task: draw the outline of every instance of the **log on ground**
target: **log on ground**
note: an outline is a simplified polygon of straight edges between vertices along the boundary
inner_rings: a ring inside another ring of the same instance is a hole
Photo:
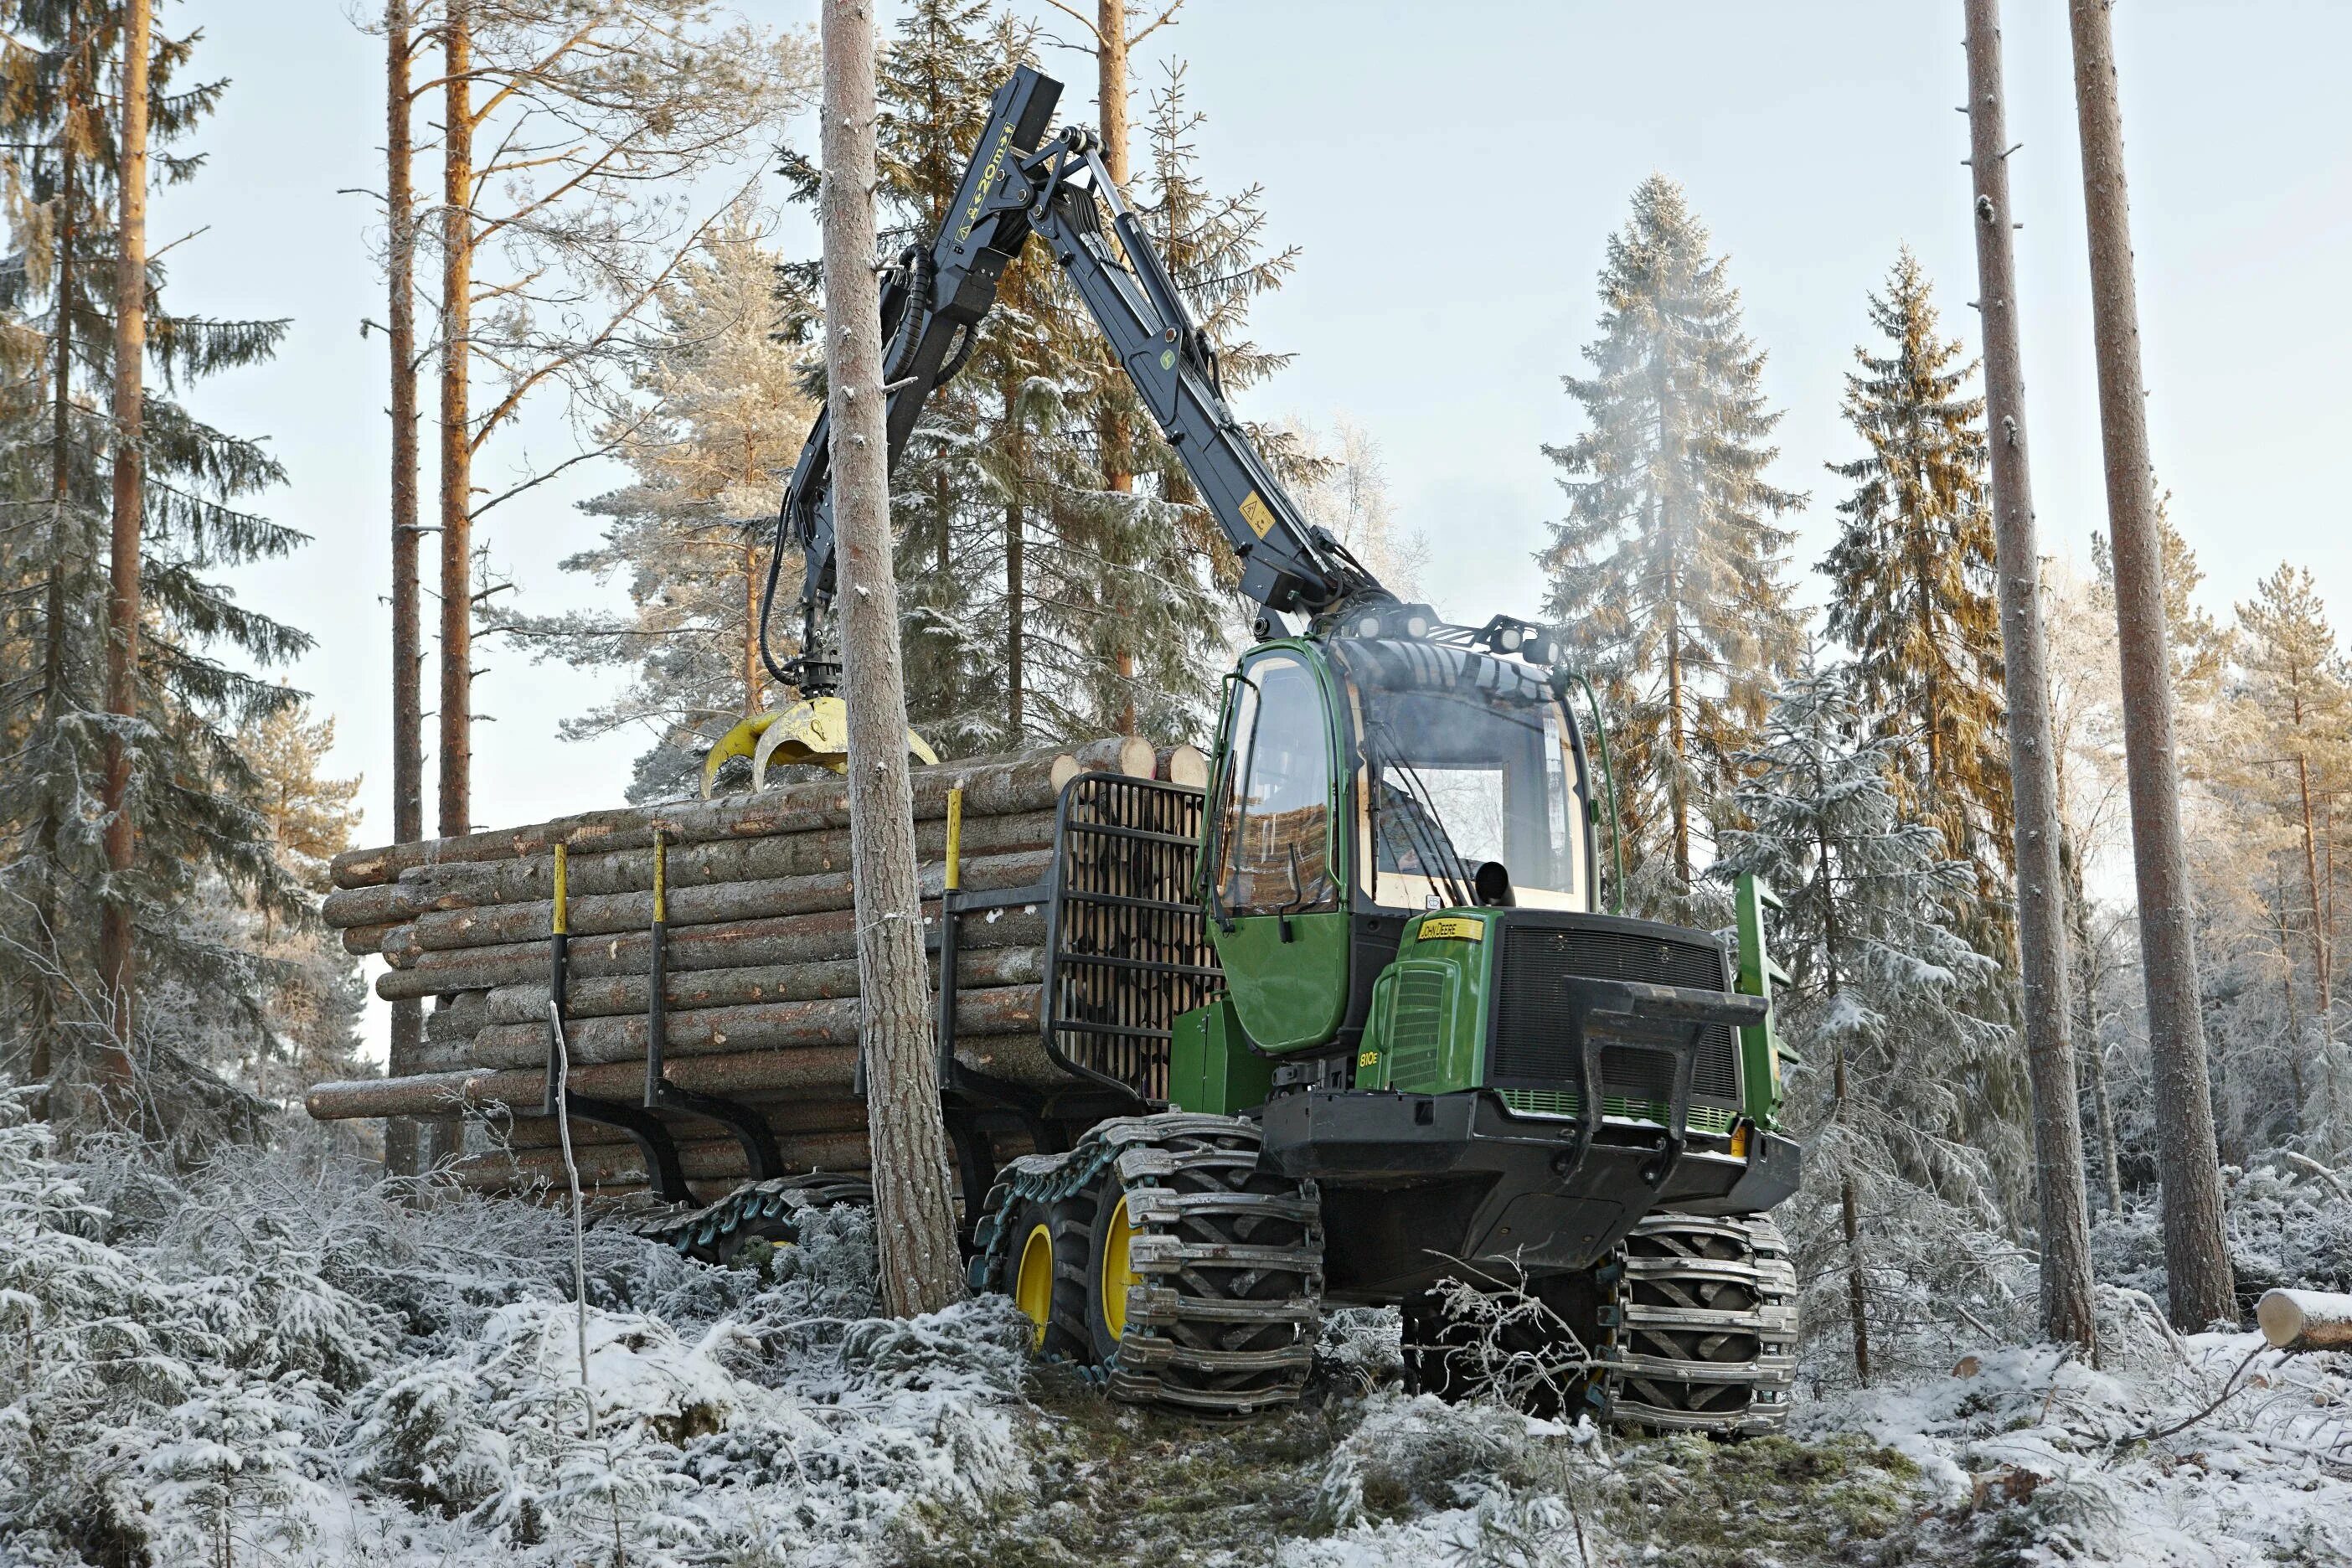
[[[2352,1295],[2298,1289],[2271,1289],[2261,1298],[2256,1308],[2256,1321],[2270,1346],[2291,1351],[2352,1350]]]

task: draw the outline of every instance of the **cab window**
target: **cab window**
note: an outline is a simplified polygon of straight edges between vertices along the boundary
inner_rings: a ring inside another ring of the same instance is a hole
[[[1222,902],[1232,913],[1299,913],[1337,907],[1338,886],[1331,864],[1330,833],[1331,751],[1321,694],[1314,672],[1297,656],[1277,652],[1251,662],[1237,683],[1221,805],[1218,888]]]

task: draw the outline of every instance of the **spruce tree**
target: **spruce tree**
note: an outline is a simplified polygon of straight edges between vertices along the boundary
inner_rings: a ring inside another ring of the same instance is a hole
[[[1709,257],[1709,236],[1676,184],[1654,174],[1635,191],[1630,222],[1611,238],[1601,280],[1600,337],[1582,350],[1593,374],[1562,378],[1587,421],[1583,435],[1544,450],[1561,469],[1570,509],[1538,559],[1550,577],[1547,610],[1609,698],[1629,868],[1668,905],[1687,895],[1696,865],[1694,839],[1732,825],[1738,755],[1755,742],[1776,675],[1790,668],[1802,643],[1785,560],[1792,534],[1773,521],[1803,500],[1763,477],[1778,450],[1765,444],[1781,416],[1767,406],[1760,383],[1765,356],[1746,334],[1725,258]]]
[[[2013,854],[2005,748],[1999,616],[1993,596],[1994,544],[1985,490],[1984,401],[1967,390],[1976,370],[1958,340],[1943,338],[1929,280],[1906,247],[1869,303],[1871,322],[1885,342],[1884,353],[1857,347],[1858,373],[1848,373],[1842,412],[1869,450],[1853,461],[1828,466],[1856,487],[1840,506],[1842,534],[1821,567],[1832,584],[1827,626],[1853,650],[1863,700],[1895,742],[1896,775],[1910,809],[1943,832],[1946,854],[1979,866],[1987,891]]]
[[[12,253],[5,273],[12,376],[0,503],[0,572],[19,590],[0,626],[0,830],[7,838],[0,909],[0,985],[10,1004],[0,1034],[29,1076],[76,1086],[105,1037],[94,939],[108,904],[131,910],[142,986],[178,986],[212,1014],[257,1016],[255,955],[197,907],[225,888],[240,902],[299,911],[299,892],[272,851],[259,779],[238,737],[299,697],[246,667],[287,661],[310,647],[303,633],[241,605],[215,574],[245,562],[288,554],[305,536],[245,510],[247,498],[280,483],[283,472],[261,445],[210,427],[175,399],[189,383],[269,359],[285,321],[227,321],[175,312],[164,300],[165,268],[150,262],[148,359],[160,375],[143,397],[143,616],[134,674],[138,711],[130,728],[135,860],[127,877],[108,873],[97,796],[104,742],[105,521],[111,482],[110,295],[115,192],[113,60],[121,53],[121,11],[102,0],[22,0],[5,10],[20,48],[8,55],[4,136]],[[155,36],[150,68],[153,174],[166,184],[192,178],[201,160],[174,151],[218,102],[225,84],[185,81],[194,39]],[[213,1098],[197,1064],[155,1036],[131,1042],[147,1113],[160,1126],[178,1092]]]
[[[2012,1033],[1980,1006],[1997,965],[1969,942],[1962,921],[1977,889],[1972,868],[1946,855],[1938,828],[1906,816],[1895,783],[1898,742],[1867,721],[1852,667],[1818,667],[1811,658],[1777,695],[1758,746],[1738,759],[1751,775],[1737,797],[1747,826],[1725,831],[1714,877],[1753,873],[1777,890],[1785,905],[1773,934],[1774,954],[1792,974],[1778,1003],[1780,1025],[1807,1064],[1791,1084],[1794,1118],[1809,1141],[1807,1205],[1823,1211],[1820,1223],[1802,1226],[1814,1279],[1836,1279],[1860,1376],[1870,1378],[1874,1340],[1884,1363],[1914,1305],[1905,1300],[1941,1271],[1940,1289],[1983,1293],[1990,1282],[1969,1269],[1969,1246],[1999,1226],[2027,1163]],[[1835,1253],[1826,1244],[1833,1223],[1842,1240]]]

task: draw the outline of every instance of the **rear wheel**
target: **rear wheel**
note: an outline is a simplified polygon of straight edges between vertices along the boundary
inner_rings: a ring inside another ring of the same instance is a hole
[[[1449,1311],[1440,1291],[1424,1292],[1404,1303],[1402,1329],[1407,1388],[1454,1401],[1492,1394],[1547,1418],[1589,1411],[1625,1428],[1738,1436],[1778,1431],[1787,1419],[1798,1325],[1794,1270],[1779,1227],[1766,1215],[1717,1218],[1658,1213],[1641,1222],[1611,1259],[1586,1274],[1538,1277],[1514,1291],[1486,1288],[1466,1311]]]
[[[1000,1287],[1034,1324],[1032,1352],[1050,1360],[1086,1360],[1086,1272],[1088,1219],[1083,1204],[1067,1199],[1057,1201],[1025,1200],[1013,1210],[1010,1248]]]

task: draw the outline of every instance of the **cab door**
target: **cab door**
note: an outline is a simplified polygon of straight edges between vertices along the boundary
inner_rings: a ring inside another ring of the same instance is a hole
[[[1302,645],[1275,645],[1251,652],[1229,683],[1220,761],[1208,821],[1213,838],[1204,859],[1211,930],[1235,1012],[1252,1041],[1266,1051],[1296,1050],[1328,1043],[1342,1022],[1348,995],[1349,963],[1342,798],[1333,685],[1318,657]]]

